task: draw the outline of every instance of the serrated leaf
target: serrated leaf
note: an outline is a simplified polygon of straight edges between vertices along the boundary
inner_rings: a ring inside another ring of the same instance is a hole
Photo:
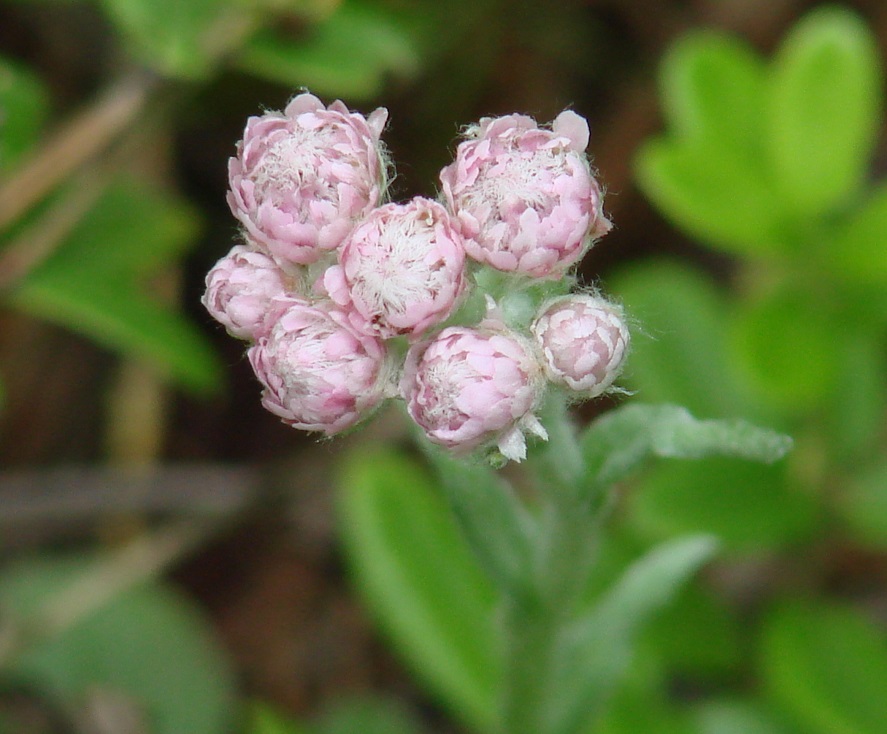
[[[226,21],[233,18],[232,7],[236,4],[228,0],[100,0],[109,18],[131,42],[131,48],[138,57],[164,74],[192,79],[204,78],[212,71],[218,57],[227,49],[219,46],[222,35],[234,26]]]
[[[12,169],[20,159],[38,140],[48,113],[49,100],[44,86],[38,77],[25,66],[0,57],[0,173],[6,172]]]
[[[581,618],[562,636],[556,658],[557,669],[552,685],[551,708],[547,713],[553,723],[547,731],[556,732],[573,732],[600,713],[602,703],[613,690],[631,662],[633,645],[637,636],[654,615],[669,601],[693,573],[715,553],[716,543],[709,535],[674,540],[659,546],[631,565],[613,587],[608,590],[589,612]]]
[[[782,195],[801,217],[820,215],[850,200],[863,181],[876,140],[881,118],[881,76],[877,43],[864,21],[851,11],[838,7],[824,7],[811,12],[794,27],[774,59],[769,102],[769,154]]]
[[[642,468],[653,458],[699,459],[708,456],[728,456],[768,463],[776,461],[784,456],[792,446],[792,438],[771,430],[757,427],[740,420],[696,420],[686,409],[676,406],[631,404],[609,412],[588,426],[581,438],[581,446],[586,459],[587,472],[584,484],[590,487],[606,487],[625,479]]]
[[[693,532],[711,532],[721,540],[726,551],[737,553],[757,553],[765,549],[785,547],[815,534],[818,506],[813,496],[795,488],[788,482],[784,465],[770,466],[729,458],[709,458],[695,462],[674,462],[655,467],[632,491],[628,511],[629,521],[636,530],[652,540]]]
[[[677,137],[709,141],[716,145],[734,150],[739,157],[758,163],[764,150],[760,111],[765,101],[766,68],[764,62],[752,48],[741,40],[721,33],[701,31],[686,35],[672,45],[662,62],[660,80],[662,104],[671,130]]]
[[[812,734],[880,734],[887,731],[887,709],[884,705],[884,692],[887,688],[887,643],[883,630],[852,607],[813,602],[792,602],[777,607],[766,621],[762,634],[761,663],[765,692],[782,707],[793,714],[806,731]]]
[[[101,687],[127,695],[139,705],[156,734],[225,734],[233,724],[235,700],[234,676],[228,662],[196,609],[168,586],[153,581],[124,592],[59,635],[30,649],[17,658],[5,672],[29,681],[52,694],[68,706],[75,706],[91,691]],[[90,573],[88,559],[67,557],[34,559],[6,569],[0,578],[0,602],[17,617],[26,620],[52,595],[59,592],[80,575]]]
[[[54,321],[93,338],[109,347],[146,360],[188,389],[203,393],[216,389],[221,382],[221,368],[213,350],[203,335],[180,315],[148,296],[143,280],[150,272],[179,254],[192,243],[197,230],[194,214],[181,202],[140,185],[122,182],[110,188],[51,257],[30,272],[10,296],[16,305],[38,316]]]
[[[760,162],[740,156],[715,140],[688,141],[659,138],[646,141],[635,156],[634,167],[636,178],[643,192],[668,219],[706,244],[733,254],[753,255],[784,251],[792,247],[783,223],[784,210]]]
[[[355,0],[346,0],[329,17],[311,27],[303,38],[287,38],[276,31],[268,29],[257,34],[245,45],[238,57],[238,63],[246,71],[295,88],[308,87],[319,93],[357,99],[368,99],[378,94],[389,76],[411,76],[419,70],[419,57],[407,30],[400,25],[394,16],[373,5]]]
[[[382,450],[350,458],[340,481],[341,530],[350,563],[370,607],[391,636],[401,655],[444,701],[472,727],[489,732],[495,719],[496,693],[501,674],[495,620],[496,594],[473,558],[447,506],[430,477],[413,462],[396,452]]]

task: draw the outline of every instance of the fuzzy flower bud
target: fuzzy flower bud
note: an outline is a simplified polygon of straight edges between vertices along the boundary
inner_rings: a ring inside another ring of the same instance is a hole
[[[226,256],[219,260],[206,276],[206,290],[202,298],[202,303],[212,316],[223,325],[231,335],[237,338],[254,341],[264,335],[267,329],[267,319],[272,301],[276,298],[284,296],[287,289],[286,276],[270,256],[243,245],[236,245]]]
[[[290,298],[277,302],[276,320],[268,335],[248,351],[248,358],[263,387],[262,405],[292,427],[332,435],[354,425],[384,398],[387,378],[387,361],[384,347],[378,339],[355,332],[341,313],[312,305],[297,299]]]
[[[455,161],[441,171],[442,192],[447,205],[459,220],[469,256],[500,270],[542,278],[559,277],[582,256],[593,239],[606,233],[611,225],[602,212],[602,195],[584,152],[589,140],[588,126],[584,118],[571,111],[564,111],[554,121],[550,130],[539,128],[531,117],[520,115],[482,119],[479,124],[468,129],[467,139],[458,146]]]
[[[506,458],[520,462],[526,455],[525,430],[547,439],[547,433],[532,412],[539,402],[541,385],[540,370],[530,349],[516,336],[505,331],[451,327],[444,330],[432,341],[415,345],[408,353],[401,385],[401,392],[406,400],[409,413],[431,441],[462,455],[482,445],[494,444]]]
[[[272,112],[248,120],[243,139],[237,146],[237,155],[229,160],[229,206],[251,238],[284,262],[308,264],[317,260],[323,252],[335,249],[349,233],[356,222],[378,204],[384,193],[386,166],[379,138],[387,118],[387,111],[380,107],[367,118],[357,113],[350,113],[342,102],[336,100],[327,109],[314,95],[302,94],[293,99],[282,113]]]
[[[547,377],[553,382],[580,393],[589,398],[600,395],[610,387],[620,372],[629,347],[630,335],[620,308],[598,296],[575,294],[553,300],[544,306],[531,328],[543,358],[542,363]]]
[[[387,338],[402,334],[417,335],[449,316],[465,289],[465,255],[462,239],[443,206],[428,199],[418,197],[406,204],[390,204],[376,209],[354,229],[339,251],[339,265],[329,268],[324,277],[324,288],[333,300],[351,313],[355,326]]]

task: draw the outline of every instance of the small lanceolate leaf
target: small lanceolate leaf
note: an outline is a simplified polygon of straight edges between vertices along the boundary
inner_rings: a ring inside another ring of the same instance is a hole
[[[40,80],[25,67],[0,57],[0,174],[10,170],[19,160],[37,141],[48,111],[48,100],[46,92]]]
[[[772,713],[764,703],[758,701],[734,699],[719,700],[715,699],[695,706],[693,712],[697,734],[802,734],[799,730],[791,726],[780,717]]]
[[[247,43],[237,61],[247,71],[295,87],[308,87],[319,93],[363,100],[377,94],[388,76],[409,76],[419,70],[419,59],[410,37],[394,16],[373,5],[357,0],[345,0],[331,15],[310,28],[303,37],[287,38],[270,30],[259,33]]]
[[[196,392],[206,392],[217,388],[221,380],[221,369],[211,347],[201,333],[181,316],[148,296],[143,280],[160,266],[171,261],[190,245],[197,230],[194,215],[183,203],[134,183],[122,182],[109,190],[51,257],[33,270],[10,296],[20,308],[83,333],[110,347],[149,361],[180,384]]]
[[[426,453],[437,471],[440,482],[465,535],[479,560],[492,579],[512,594],[526,593],[532,556],[531,537],[534,531],[534,520],[527,512],[509,485],[486,464],[471,464],[452,458],[442,451],[429,446]]]
[[[412,716],[403,708],[393,701],[380,698],[357,697],[338,700],[321,716],[312,728],[313,734],[418,734],[420,728]]]
[[[636,637],[655,613],[671,599],[692,574],[715,554],[716,543],[711,536],[697,536],[670,541],[658,547],[631,565],[613,587],[606,591],[590,611],[577,621],[562,637],[556,658],[558,666],[552,686],[551,709],[548,714],[553,724],[548,731],[562,733],[577,731],[582,723],[599,715],[602,703],[618,683],[632,659],[632,646]]]
[[[711,32],[698,32],[685,36],[669,49],[662,63],[660,81],[662,103],[672,134],[692,142],[709,141],[733,150],[738,156],[753,161],[764,151],[762,136],[763,124],[760,113],[765,101],[766,68],[762,59],[745,43],[727,35]]]
[[[166,585],[154,582],[127,590],[56,636],[27,649],[4,672],[52,693],[64,706],[82,705],[86,697],[102,692],[127,698],[156,734],[227,734],[233,725],[235,701],[234,678],[230,665],[195,608]],[[13,620],[29,621],[48,601],[90,570],[89,560],[82,558],[48,558],[32,560],[5,570],[0,579],[0,604],[11,612]]]
[[[837,500],[837,508],[852,534],[855,541],[863,546],[879,550],[887,550],[887,459],[882,461],[849,478],[845,486],[841,487]]]
[[[794,602],[777,607],[770,616],[763,631],[762,666],[765,692],[786,710],[791,712],[808,733],[815,734],[880,734],[887,731],[887,709],[884,705],[884,692],[887,688],[887,639],[882,629],[850,607],[808,602]]]
[[[369,605],[393,639],[401,654],[441,697],[476,730],[490,731],[495,717],[496,691],[502,674],[494,616],[497,596],[465,544],[446,504],[429,476],[415,463],[394,451],[377,451],[350,459],[341,480],[341,530],[350,561]]]
[[[269,706],[262,704],[254,704],[252,708],[246,728],[246,734],[308,734],[309,729],[277,712]],[[316,734],[312,730],[309,734]]]
[[[660,138],[648,141],[640,149],[634,161],[637,180],[643,191],[668,218],[705,243],[734,254],[747,255],[782,251],[790,246],[783,232],[783,209],[770,184],[762,166],[754,165],[757,161],[739,157],[717,140],[689,143],[683,140]]]
[[[880,123],[881,82],[877,44],[863,20],[846,9],[827,7],[813,11],[795,26],[774,60],[769,103],[770,157],[782,194],[800,216],[818,215],[842,204],[854,195],[863,181]]]
[[[668,405],[656,406],[633,404],[609,412],[590,425],[580,440],[586,459],[587,473],[585,482],[587,486],[608,486],[627,477],[640,469],[654,457],[696,459],[708,456],[730,456],[769,463],[778,460],[790,450],[793,441],[787,436],[740,421],[712,420],[696,420],[684,408]]]
[[[839,230],[836,240],[821,248],[824,264],[837,274],[851,281],[881,285],[887,284],[887,249],[884,245],[887,228],[887,185],[881,184],[872,193],[851,218],[847,226]]]

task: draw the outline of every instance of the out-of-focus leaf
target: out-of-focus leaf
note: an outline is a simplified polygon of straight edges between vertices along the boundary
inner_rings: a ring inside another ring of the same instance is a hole
[[[734,254],[747,255],[786,251],[791,245],[784,231],[782,206],[771,185],[762,165],[738,155],[717,141],[687,141],[658,138],[647,141],[640,149],[634,161],[637,181],[645,194],[672,222],[707,244]]]
[[[669,402],[685,406],[695,415],[705,418],[730,417],[759,417],[740,388],[740,382],[728,357],[724,325],[728,315],[727,303],[710,279],[694,269],[678,263],[656,261],[624,269],[609,281],[611,291],[623,301],[628,315],[637,325],[632,331],[632,349],[623,379],[645,402]]]
[[[586,459],[587,474],[584,485],[606,487],[625,479],[642,468],[653,458],[699,459],[710,456],[726,456],[770,463],[776,461],[785,455],[792,446],[792,438],[771,430],[757,427],[743,421],[697,420],[681,407],[666,405],[653,406],[634,403],[609,412],[591,424],[581,437],[581,446]]]
[[[703,31],[690,34],[679,40],[670,48],[662,62],[660,82],[662,104],[672,132],[678,137],[696,141],[705,141],[734,150],[738,156],[760,165],[764,148],[762,132],[763,124],[760,112],[765,100],[766,67],[763,61],[752,48],[740,40],[724,34]]]
[[[310,28],[303,37],[287,38],[272,30],[261,31],[247,43],[238,57],[238,62],[244,70],[295,88],[308,87],[319,93],[357,99],[365,99],[379,94],[388,76],[411,76],[419,70],[419,57],[407,32],[395,16],[374,5],[356,0],[345,0],[333,14]]]
[[[641,645],[658,658],[667,669],[678,675],[696,675],[709,680],[734,672],[741,659],[740,624],[734,613],[722,600],[699,584],[692,583],[685,586],[675,597],[650,623],[642,638]]]
[[[773,714],[763,702],[750,700],[716,699],[696,705],[693,710],[693,717],[697,734],[802,734],[799,730],[785,722],[783,717]]]
[[[812,533],[817,519],[817,505],[809,494],[796,490],[787,482],[785,465],[769,466],[728,458],[709,458],[696,462],[671,462],[657,467],[633,490],[630,501],[630,521],[638,530],[654,540],[690,532],[711,532],[719,537],[727,550],[735,552],[755,552],[763,549],[783,547]]]
[[[101,0],[102,5],[111,20],[130,41],[133,53],[163,74],[187,78],[203,78],[212,71],[217,58],[225,51],[225,34],[237,34],[237,14],[233,0]]]
[[[837,498],[837,506],[843,518],[853,533],[855,539],[863,545],[880,550],[887,550],[887,461],[883,461],[848,479],[847,484],[840,488],[840,493]]]
[[[853,196],[864,179],[880,123],[881,82],[877,44],[863,20],[849,10],[837,7],[824,7],[811,12],[795,26],[776,55],[770,87],[768,145],[774,172],[784,196],[801,216],[818,215],[838,206]]]
[[[835,238],[819,249],[825,266],[838,275],[855,282],[887,285],[887,248],[884,241],[887,236],[887,185],[883,184],[876,188],[850,219],[847,226],[838,230]]]
[[[392,637],[400,653],[424,680],[471,726],[481,731],[491,731],[496,712],[496,693],[501,674],[494,614],[496,595],[465,543],[444,500],[429,476],[410,460],[393,451],[379,451],[351,457],[342,476],[340,497],[341,529],[351,565],[369,606]]]
[[[390,700],[378,698],[361,697],[336,701],[334,705],[323,714],[312,729],[318,734],[417,734],[420,730],[418,723],[403,707]]]
[[[17,305],[33,313],[83,333],[110,347],[149,361],[171,378],[195,392],[206,392],[217,388],[221,380],[221,368],[211,347],[201,333],[181,316],[148,296],[142,280],[160,265],[170,262],[192,243],[197,230],[196,215],[182,202],[132,182],[123,182],[110,188],[54,254],[30,273],[10,296]]]
[[[68,706],[73,706],[97,688],[122,693],[137,703],[156,734],[226,734],[233,725],[235,698],[234,677],[227,660],[211,635],[208,626],[192,605],[166,585],[154,582],[127,590],[56,637],[27,650],[13,662],[7,672],[52,693]],[[26,622],[45,602],[91,568],[84,558],[33,559],[6,569],[0,577],[0,601],[16,618]]]
[[[26,67],[0,57],[0,174],[12,169],[19,160],[38,140],[48,111],[48,97],[42,82]]]
[[[595,605],[563,634],[558,648],[548,718],[553,722],[550,732],[572,732],[600,714],[602,704],[615,688],[631,662],[634,642],[651,618],[673,598],[690,576],[714,554],[717,544],[711,536],[695,536],[676,540],[660,545],[631,565]]]
[[[794,283],[788,282],[769,293],[742,301],[736,311],[731,331],[733,352],[737,365],[743,368],[750,386],[758,392],[761,398],[790,411],[807,409],[819,403],[835,386],[844,362],[842,342],[849,337],[846,325],[830,307],[827,294],[822,293],[815,283]]]
[[[250,714],[246,729],[246,734],[308,734],[309,729],[278,712],[266,704],[258,703],[251,707]],[[311,734],[315,734],[312,729]]]
[[[880,734],[887,731],[887,708],[884,697],[887,686],[887,643],[883,630],[850,607],[810,602],[793,602],[778,606],[767,619],[762,634],[762,673],[766,693],[784,709],[791,712],[809,734]]]
[[[532,559],[531,537],[535,529],[533,520],[516,496],[512,487],[488,465],[479,463],[472,464],[453,458],[442,451],[429,447],[426,454],[436,469],[440,483],[468,541],[490,577],[511,594],[526,593]]]

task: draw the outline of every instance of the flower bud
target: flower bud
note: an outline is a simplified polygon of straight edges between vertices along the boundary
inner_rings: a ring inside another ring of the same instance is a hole
[[[611,225],[602,212],[602,195],[584,153],[589,137],[587,121],[572,111],[563,111],[553,123],[551,130],[539,128],[531,118],[521,115],[482,119],[479,124],[468,129],[467,139],[458,146],[455,161],[441,171],[442,193],[447,205],[459,220],[468,255],[499,270],[543,278],[558,278],[582,256],[593,239],[606,233]]]
[[[289,298],[276,302],[276,320],[268,335],[248,351],[248,358],[263,387],[262,405],[292,427],[332,435],[352,426],[379,404],[384,397],[387,378],[387,360],[384,346],[378,339],[358,333],[350,327],[345,316],[334,310],[311,305],[298,299]]]
[[[526,455],[524,429],[546,439],[547,434],[532,412],[539,402],[542,383],[539,367],[531,351],[516,335],[506,332],[450,326],[431,341],[414,345],[408,353],[400,390],[406,400],[409,413],[431,441],[462,455],[486,444],[495,444],[504,457],[520,462]]]
[[[357,327],[387,338],[403,334],[419,335],[431,325],[441,322],[449,316],[465,289],[465,254],[461,237],[443,206],[428,199],[417,197],[406,204],[390,204],[376,209],[354,229],[339,251],[339,265],[328,269],[324,277],[324,287],[334,301],[350,312]]]
[[[598,296],[581,294],[575,294],[556,299],[545,305],[530,328],[542,355],[542,365],[549,380],[591,398],[600,395],[610,387],[620,372],[629,347],[630,335],[620,308]]]
[[[255,341],[265,334],[267,327],[267,318],[273,299],[284,296],[287,289],[286,276],[270,256],[243,245],[238,245],[216,263],[206,276],[206,290],[202,298],[202,303],[212,316],[223,325],[233,337]]]
[[[335,249],[349,233],[355,223],[377,205],[383,195],[386,181],[386,163],[380,142],[380,137],[388,112],[380,107],[368,117],[349,112],[342,102],[336,100],[327,109],[314,95],[302,94],[293,99],[282,113],[272,112],[249,119],[236,156],[229,160],[229,207],[246,229],[249,237],[286,263],[307,264],[315,261],[326,251]]]

